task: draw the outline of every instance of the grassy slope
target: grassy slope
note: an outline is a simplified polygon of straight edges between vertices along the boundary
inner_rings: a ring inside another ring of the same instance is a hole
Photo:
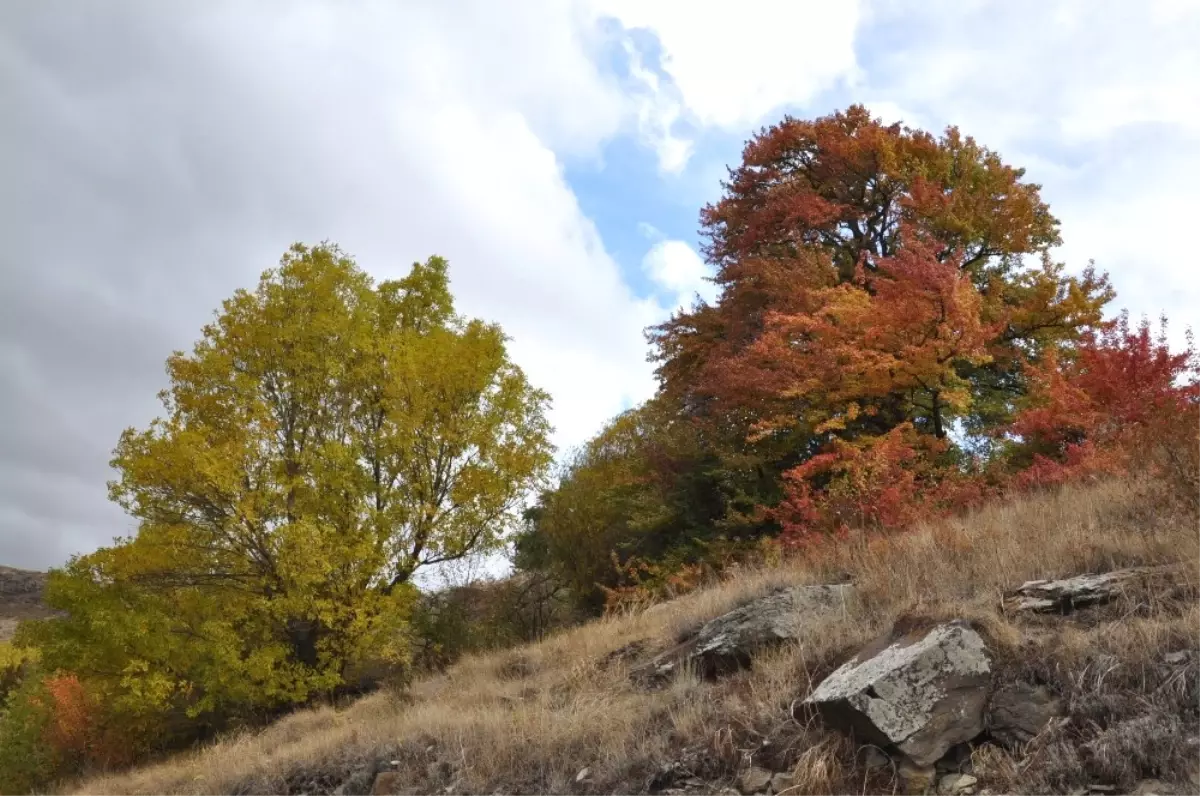
[[[976,775],[995,792],[1065,791],[1082,783],[1108,781],[1127,787],[1146,775],[1186,783],[1196,750],[1200,655],[1183,667],[1162,664],[1165,652],[1200,648],[1199,537],[1193,520],[1156,510],[1128,483],[1106,483],[1023,499],[892,539],[850,541],[825,560],[737,574],[721,585],[634,615],[595,622],[528,647],[464,660],[446,674],[416,684],[405,700],[380,692],[339,711],[328,708],[299,712],[265,729],[131,772],[94,778],[75,786],[85,793],[327,792],[366,762],[396,760],[406,782],[426,793],[438,788],[426,775],[430,761],[447,760],[458,769],[459,791],[546,793],[640,792],[664,763],[681,760],[710,793],[734,782],[748,759],[796,771],[793,793],[893,792],[889,769],[865,776],[848,741],[790,713],[790,705],[857,648],[895,623],[963,616],[977,623],[1000,662],[999,677],[1047,683],[1068,699],[1073,724],[1044,737],[1021,763],[991,747],[975,754]],[[643,642],[638,661],[672,644],[680,633],[780,583],[818,583],[850,572],[864,599],[845,614],[815,627],[805,643],[758,658],[753,669],[709,684],[684,674],[665,690],[646,692],[629,683],[627,662],[605,658],[628,643]],[[1175,595],[1133,595],[1123,604],[1066,618],[1019,619],[1000,615],[1000,594],[1024,581],[1141,564],[1185,563],[1183,590]],[[577,784],[576,773],[587,766],[591,777]]]

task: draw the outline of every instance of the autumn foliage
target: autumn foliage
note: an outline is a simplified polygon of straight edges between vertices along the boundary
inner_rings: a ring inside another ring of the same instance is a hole
[[[533,387],[509,357],[500,327],[456,314],[445,261],[435,256],[413,266],[407,277],[376,283],[337,247],[294,245],[252,291],[240,289],[225,301],[192,350],[168,358],[169,387],[160,394],[164,415],[143,429],[127,429],[115,447],[110,495],[136,522],[136,533],[50,572],[44,598],[61,616],[21,625],[14,643],[38,652],[39,663],[0,711],[0,791],[25,790],[87,766],[116,765],[150,749],[171,748],[329,696],[369,686],[388,676],[402,679],[410,664],[415,571],[500,546],[519,516],[519,504],[550,462],[545,393]]]
[[[1009,492],[1128,471],[1132,466],[1174,476],[1178,495],[1196,494],[1197,405],[1196,360],[1192,351],[1174,352],[1146,326],[1104,319],[1115,294],[1107,277],[1089,264],[1073,271],[1050,255],[1060,240],[1058,222],[1024,172],[952,127],[940,135],[879,122],[858,106],[815,120],[788,119],[753,136],[723,186],[723,196],[700,213],[706,253],[720,291],[715,303],[700,302],[649,331],[661,383],[643,445],[603,464],[641,473],[641,482],[618,487],[587,461],[564,475],[543,506],[580,491],[616,511],[604,515],[608,533],[630,517],[611,501],[620,490],[624,504],[637,506],[639,530],[616,534],[622,544],[601,546],[614,559],[603,584],[611,602],[637,601],[630,589],[664,593],[708,578],[725,564],[705,541],[713,528],[736,542],[775,538],[788,548],[835,540],[852,527],[894,533],[936,516],[967,510]],[[703,486],[710,514],[704,524],[678,522],[678,485]],[[575,515],[571,531],[550,513],[541,514],[540,533],[570,539],[600,539],[595,521]],[[667,428],[686,429],[690,449],[662,443]],[[598,571],[600,559],[563,542]],[[657,539],[659,555],[640,553],[647,537]]]
[[[1196,430],[1200,423],[1200,361],[1192,347],[1173,353],[1166,342],[1164,318],[1161,334],[1155,339],[1148,320],[1132,327],[1125,316],[1090,334],[1068,357],[1051,356],[1031,369],[1031,403],[1011,425],[1011,433],[1023,441],[1018,449],[1028,457],[1028,465],[1017,474],[1018,483],[1031,486],[1055,484],[1082,475],[1103,474],[1141,466],[1160,470],[1160,474],[1177,482],[1180,492],[1195,494],[1200,487],[1196,464]]]
[[[27,788],[86,765],[116,765],[183,728],[182,737],[263,717],[350,685],[362,667],[424,656],[436,665],[466,648],[467,608],[487,603],[491,641],[543,634],[552,614],[573,616],[646,604],[694,589],[745,563],[835,544],[853,528],[883,536],[1011,493],[1118,474],[1150,475],[1161,494],[1195,512],[1200,486],[1200,363],[1192,347],[1176,352],[1148,324],[1109,319],[1113,288],[1091,265],[1073,270],[1051,258],[1059,224],[1025,173],[952,127],[940,135],[879,122],[858,106],[815,120],[786,119],[750,139],[719,200],[700,213],[706,254],[721,292],[648,331],[659,380],[658,395],[616,417],[586,444],[561,459],[556,479],[521,516],[516,510],[550,462],[546,400],[508,358],[500,328],[456,316],[442,259],[416,264],[407,278],[376,285],[335,247],[293,247],[253,292],[235,293],[191,353],[171,356],[164,419],[121,436],[111,495],[139,521],[137,536],[72,562],[49,578],[49,600],[68,617],[21,628],[20,647],[37,651],[43,668],[14,686],[26,659],[0,660],[0,686],[11,692],[0,722],[0,788]],[[417,569],[509,543],[520,574],[509,587],[417,601],[411,579]],[[541,612],[527,622],[504,618],[507,607]]]

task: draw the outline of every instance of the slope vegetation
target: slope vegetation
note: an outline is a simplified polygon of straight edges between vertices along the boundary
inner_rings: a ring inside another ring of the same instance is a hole
[[[966,619],[983,636],[997,663],[997,679],[1048,688],[1063,703],[1066,717],[1015,750],[984,740],[966,749],[962,769],[971,771],[977,792],[1130,792],[1148,779],[1157,793],[1194,791],[1200,740],[1200,571],[1200,540],[1193,517],[1164,510],[1147,499],[1142,484],[1110,481],[1035,495],[891,537],[857,537],[765,570],[735,572],[721,584],[642,611],[588,624],[529,646],[463,660],[443,675],[417,683],[405,694],[378,692],[341,709],[329,707],[298,712],[259,732],[233,735],[205,748],[119,775],[98,776],[66,789],[84,793],[370,793],[588,793],[766,792],[745,779],[751,767],[787,774],[781,793],[892,793],[910,786],[894,765],[868,765],[872,752],[795,707],[828,674],[881,632],[956,618]],[[756,656],[751,667],[710,681],[685,668],[663,687],[649,690],[629,673],[686,636],[701,623],[782,585],[848,581],[861,597],[847,610],[812,621],[802,641]],[[1063,616],[1018,616],[1004,610],[1003,595],[1028,580],[1162,564],[1179,565],[1181,573],[1171,590],[1129,594],[1113,603]]]

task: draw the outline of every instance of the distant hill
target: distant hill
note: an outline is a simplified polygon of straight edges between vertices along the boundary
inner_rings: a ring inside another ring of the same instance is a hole
[[[54,612],[42,603],[42,595],[47,573],[0,566],[0,642],[9,640],[14,633],[19,622],[26,619],[43,618]]]

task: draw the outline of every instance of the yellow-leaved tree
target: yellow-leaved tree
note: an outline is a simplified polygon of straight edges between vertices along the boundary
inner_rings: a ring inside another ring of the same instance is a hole
[[[444,259],[415,264],[406,278],[376,284],[334,245],[295,246],[262,278],[255,292],[240,290],[224,303],[191,353],[176,352],[166,363],[171,385],[160,396],[166,413],[144,430],[127,429],[115,450],[110,496],[139,522],[136,535],[73,561],[49,578],[45,599],[67,616],[23,627],[17,643],[39,649],[46,672],[69,672],[86,684],[90,700],[121,720],[127,734],[144,716],[146,733],[162,735],[164,715],[190,726],[305,701],[344,684],[364,665],[404,657],[405,620],[417,569],[500,545],[524,498],[551,462],[546,393],[533,388],[508,356],[500,327],[455,314]]]

